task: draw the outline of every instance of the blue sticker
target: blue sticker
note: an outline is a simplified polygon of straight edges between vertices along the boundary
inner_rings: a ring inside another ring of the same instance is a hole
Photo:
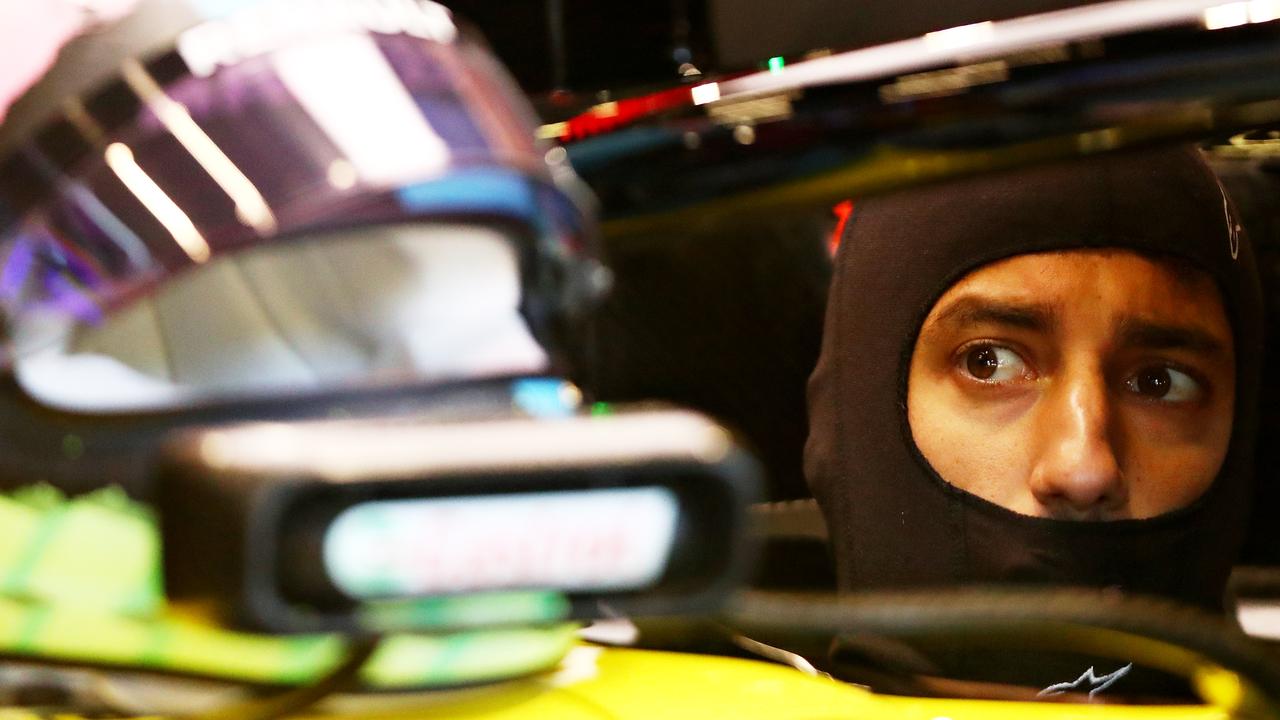
[[[458,212],[498,213],[532,219],[536,214],[536,202],[530,182],[521,175],[504,170],[489,169],[455,171],[444,178],[404,187],[397,191],[397,197],[402,207],[411,213]]]

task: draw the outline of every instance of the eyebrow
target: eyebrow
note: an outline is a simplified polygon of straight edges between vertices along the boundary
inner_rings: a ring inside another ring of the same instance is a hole
[[[995,300],[978,296],[968,295],[959,298],[948,305],[935,319],[934,324],[963,325],[987,323],[1009,326],[1027,330],[1044,332],[1052,330],[1056,326],[1057,318],[1051,306],[1037,303],[1017,303]]]
[[[1211,356],[1223,356],[1225,352],[1224,344],[1212,334],[1196,327],[1164,324],[1128,317],[1121,320],[1118,332],[1120,343],[1126,346],[1152,350],[1165,350],[1184,349]]]
[[[974,295],[965,295],[950,303],[935,319],[933,324],[963,327],[972,324],[996,324],[1037,332],[1052,332],[1058,323],[1053,307],[1047,304],[1010,302]],[[1227,353],[1224,343],[1212,334],[1198,327],[1157,322],[1129,316],[1121,319],[1117,328],[1116,337],[1120,345],[1144,350],[1187,350],[1209,356],[1222,357]]]

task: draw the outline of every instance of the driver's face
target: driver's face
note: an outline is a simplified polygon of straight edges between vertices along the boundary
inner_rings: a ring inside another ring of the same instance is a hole
[[[951,287],[932,308],[923,325],[912,356],[908,386],[908,415],[913,437],[923,455],[946,482],[1024,515],[1086,520],[1152,517],[1190,504],[1209,487],[1223,462],[1231,435],[1235,387],[1233,338],[1220,294],[1210,276],[1197,270],[1180,268],[1127,251],[1084,250],[1021,255],[980,268]]]

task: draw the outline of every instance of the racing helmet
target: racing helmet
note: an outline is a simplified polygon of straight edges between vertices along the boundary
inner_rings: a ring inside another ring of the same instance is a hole
[[[95,17],[92,2],[79,3],[91,28],[65,46],[50,67],[9,108],[0,125],[0,318],[5,342],[0,370],[0,486],[47,480],[74,492],[112,482],[143,493],[149,449],[175,427],[232,420],[423,412],[496,403],[508,394],[502,379],[561,369],[575,319],[608,282],[595,257],[591,198],[566,163],[564,151],[538,142],[534,114],[498,62],[445,8],[429,0],[142,0],[133,4],[113,0]]]

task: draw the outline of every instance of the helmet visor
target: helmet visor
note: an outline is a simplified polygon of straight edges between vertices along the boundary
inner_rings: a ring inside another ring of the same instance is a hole
[[[441,228],[495,229],[533,239],[539,253],[574,254],[580,252],[580,207],[563,193],[532,133],[533,120],[503,73],[483,50],[462,39],[448,44],[406,35],[341,32],[300,42],[202,74],[166,71],[174,54],[147,65],[126,62],[122,80],[87,101],[66,102],[66,113],[0,164],[0,307],[7,324],[9,362],[88,347],[86,338],[113,336],[114,330],[97,330],[141,299],[157,296],[157,286],[198,267],[206,277],[227,273],[214,267],[220,255],[323,236],[327,249],[310,256],[342,257],[335,244],[366,242],[369,227],[427,223],[437,241]],[[250,264],[272,264],[277,287],[290,282],[286,267],[307,272],[300,252],[285,266],[280,253]],[[70,132],[86,150],[69,161],[66,140]],[[182,332],[199,337],[197,326]]]

